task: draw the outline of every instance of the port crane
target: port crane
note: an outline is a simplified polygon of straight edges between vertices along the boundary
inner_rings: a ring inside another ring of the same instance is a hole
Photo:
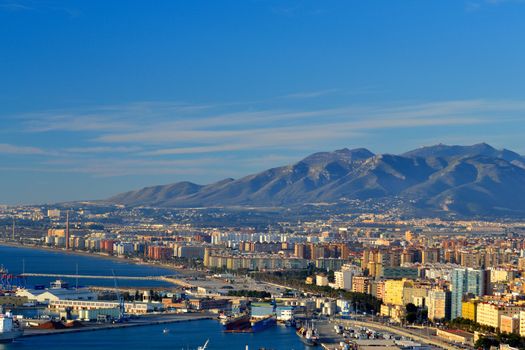
[[[114,322],[120,323],[126,320],[125,312],[125,306],[124,299],[120,293],[119,290],[117,283],[117,279],[115,277],[115,273],[112,269],[112,273],[114,277],[114,286],[116,294],[118,300],[119,314],[119,318]]]
[[[2,265],[0,265],[0,290],[12,290],[16,288],[25,288],[26,283],[24,275],[18,275],[10,274],[8,270]]]

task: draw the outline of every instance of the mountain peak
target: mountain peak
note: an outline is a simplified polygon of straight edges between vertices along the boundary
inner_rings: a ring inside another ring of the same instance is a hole
[[[369,158],[374,156],[374,154],[368,150],[364,148],[360,148],[352,149],[344,148],[330,152],[320,152],[312,154],[300,161],[309,165],[321,165],[330,163],[335,161],[339,161],[347,163],[349,162],[362,161]]]
[[[487,143],[483,142],[476,144],[469,146],[474,149],[476,149],[488,151],[496,151],[497,149]]]
[[[306,203],[336,203],[350,199],[387,201],[395,197],[410,203],[410,210],[423,211],[427,213],[440,213],[445,204],[448,211],[469,216],[499,213],[503,215],[514,213],[525,216],[525,159],[516,153],[504,149],[499,151],[485,142],[468,146],[450,145],[441,144],[419,148],[401,155],[385,154],[376,155],[364,148],[349,149],[345,148],[329,152],[315,153],[294,164],[270,169],[235,180],[227,179],[203,186],[187,182],[147,188],[122,194],[109,199],[110,202],[134,206],[145,205],[164,207],[201,207],[224,206],[294,206]]]
[[[408,157],[418,157],[425,158],[432,157],[436,158],[453,159],[464,157],[481,156],[487,156],[505,159],[503,152],[496,149],[490,145],[484,142],[468,146],[439,144],[431,146],[426,146],[404,153],[403,156]]]

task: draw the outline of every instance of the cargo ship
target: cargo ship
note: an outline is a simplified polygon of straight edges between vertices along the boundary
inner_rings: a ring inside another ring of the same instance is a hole
[[[316,346],[320,344],[318,333],[316,328],[314,327],[313,322],[311,324],[307,322],[306,325],[303,326],[296,331],[296,333],[304,344],[308,346]]]
[[[232,317],[222,321],[223,327],[223,331],[232,333],[233,332],[249,332],[251,327],[250,316],[251,315],[245,314],[236,317]]]
[[[18,320],[15,319],[10,312],[4,314],[0,314],[0,343],[4,343],[11,342],[15,339],[23,335],[23,329]]]
[[[251,318],[250,315],[241,315],[222,322],[223,324],[223,331],[227,333],[246,333],[259,332],[276,325],[276,320],[273,316],[269,316],[260,318]]]
[[[250,322],[251,324],[251,332],[257,332],[262,331],[275,325],[276,325],[276,319],[272,316],[266,316],[268,317],[260,318],[252,318]]]

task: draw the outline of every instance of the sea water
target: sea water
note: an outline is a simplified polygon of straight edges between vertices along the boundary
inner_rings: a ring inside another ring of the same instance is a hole
[[[17,275],[23,272],[30,273],[41,273],[75,275],[78,270],[78,275],[89,275],[112,276],[113,272],[117,276],[149,276],[172,275],[177,274],[173,270],[149,265],[138,265],[131,262],[122,261],[102,257],[82,255],[58,251],[4,246],[0,246],[0,264],[8,269],[10,274]],[[118,287],[156,287],[169,286],[172,285],[164,281],[138,280],[133,280],[117,279]],[[79,285],[102,286],[108,286],[113,287],[116,282],[112,279],[78,279]],[[25,282],[28,288],[38,284],[42,284],[48,287],[50,282],[56,279],[51,277],[28,277]],[[76,285],[77,279],[65,279],[72,286]]]
[[[201,346],[209,339],[208,350],[224,349],[231,350],[244,350],[247,344],[250,350],[257,350],[261,348],[280,350],[301,350],[306,349],[297,336],[292,328],[281,326],[276,326],[258,333],[244,333],[234,334],[222,332],[222,327],[218,321],[211,320],[183,322],[169,324],[123,328],[96,331],[20,338],[10,344],[0,344],[0,350],[27,350],[31,349],[48,350],[64,349],[87,350],[124,349],[128,350],[165,349],[175,350],[190,349],[194,350]],[[168,329],[170,331],[165,334],[164,329]]]

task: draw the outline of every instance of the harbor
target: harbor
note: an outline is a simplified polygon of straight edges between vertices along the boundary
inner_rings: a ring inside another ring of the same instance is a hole
[[[52,336],[35,336],[19,338],[15,342],[8,344],[0,344],[0,350],[31,350],[35,349],[44,350],[74,348],[78,350],[89,350],[94,349],[111,350],[117,347],[132,350],[157,349],[196,349],[204,344],[209,338],[208,350],[228,349],[235,350],[244,350],[247,346],[253,350],[257,350],[261,348],[279,350],[301,350],[306,349],[295,334],[293,329],[285,327],[272,327],[263,332],[251,333],[242,333],[232,334],[223,332],[221,324],[215,320],[197,320],[190,322],[181,322],[145,325],[138,327],[129,327],[129,326],[100,329],[95,332],[88,332],[84,331],[71,333],[66,332],[56,333]]]
[[[26,295],[44,302],[49,298],[47,312],[52,312],[49,316],[42,314],[20,320],[24,327],[24,335],[8,345],[8,349],[17,349],[40,338],[39,343],[47,343],[47,339],[78,338],[96,332],[97,336],[113,337],[113,334],[142,332],[153,329],[157,336],[177,338],[176,342],[186,343],[192,348],[197,348],[204,343],[204,339],[192,339],[195,344],[180,339],[189,330],[199,329],[202,324],[206,324],[206,329],[213,329],[220,333],[221,340],[220,345],[212,338],[208,349],[224,348],[222,344],[244,339],[242,343],[237,344],[241,348],[249,344],[251,348],[289,349],[322,348],[333,350],[345,349],[356,344],[334,331],[334,325],[325,318],[313,320],[305,316],[298,318],[297,329],[293,314],[294,307],[285,305],[273,299],[266,302],[252,302],[249,308],[243,316],[230,315],[227,321],[218,322],[216,310],[207,311],[203,308],[223,308],[226,300],[216,295],[217,299],[212,299],[207,295],[200,299],[190,296],[185,305],[175,300],[175,292],[172,297],[162,299],[162,303],[152,302],[150,292],[145,291],[138,303],[101,300],[54,300],[55,297],[77,298],[82,292],[86,298],[105,291],[113,293],[119,298],[119,290],[134,291],[131,287],[116,288],[117,282],[146,283],[157,283],[167,275],[165,270],[162,276],[155,267],[114,262],[114,267],[124,271],[114,275],[103,275],[91,269],[84,275],[69,272],[72,266],[78,264],[71,262],[78,257],[71,255],[60,255],[56,253],[38,251],[33,253],[40,259],[65,259],[67,263],[64,268],[53,273],[43,270],[33,273],[24,273],[29,280],[37,279],[62,278],[71,282],[79,280],[90,281],[100,287],[69,287],[66,281],[51,281],[51,287],[44,290],[32,289],[27,290]],[[233,276],[219,275],[204,279],[186,280],[185,286],[181,283],[161,288],[166,289],[193,290],[197,293],[216,289],[228,280],[228,285],[233,284]],[[20,255],[15,256],[17,252],[25,254],[24,265],[32,266],[31,251],[24,249],[8,248],[6,252],[20,261]],[[272,291],[277,296],[286,287],[273,284],[266,284],[257,287]],[[287,337],[283,343],[275,344],[268,343],[268,339],[276,334]],[[176,313],[167,309],[175,305],[181,312],[187,306],[201,311]],[[235,283],[240,286],[248,286],[255,289],[251,279],[243,278]],[[234,309],[243,311],[245,304],[235,304]],[[28,306],[22,309],[30,311],[43,309]],[[256,339],[265,339],[265,343],[252,343]],[[98,258],[80,257],[98,262]],[[183,327],[183,334],[173,330]],[[146,309],[137,309],[137,305],[143,304]],[[141,289],[150,288],[157,289],[152,286],[144,285]],[[112,280],[113,287],[105,286]],[[88,311],[92,308],[100,308],[100,312],[94,310]],[[141,313],[127,315],[129,311]],[[232,299],[241,302],[244,298]],[[304,305],[298,309],[306,310]]]
[[[217,314],[204,311],[178,313],[167,311],[157,312],[153,309],[143,314],[125,316],[120,322],[118,314],[119,303],[110,300],[113,309],[101,309],[101,314],[117,312],[112,318],[96,321],[97,310],[89,311],[95,319],[88,321],[81,318],[78,310],[70,310],[74,315],[69,316],[68,308],[48,309],[53,305],[61,305],[70,301],[64,300],[49,301],[47,307],[38,303],[28,303],[15,309],[13,313],[23,326],[24,333],[12,342],[0,345],[0,349],[38,349],[55,348],[52,344],[61,344],[64,348],[74,344],[76,348],[83,349],[94,348],[107,349],[111,339],[119,339],[130,349],[149,349],[154,344],[154,348],[159,349],[178,347],[192,349],[196,349],[204,344],[209,334],[210,340],[207,349],[237,348],[243,350],[247,344],[250,349],[305,349],[292,327],[276,326],[274,317],[267,320],[264,316],[256,321],[250,320],[250,326],[254,328],[254,332],[229,334],[223,331],[223,326],[217,319]],[[160,281],[150,276],[169,276],[168,271],[154,267],[92,257],[23,248],[3,247],[3,262],[10,273],[23,274],[23,266],[28,271],[38,271],[26,277],[27,295],[44,298],[67,297],[77,297],[84,292],[86,297],[107,291],[113,293],[137,290],[148,291],[172,290],[176,288],[197,288],[189,283],[183,283],[175,277],[170,277],[173,281]],[[92,306],[101,303],[107,304],[108,300],[79,300],[74,302]],[[49,268],[45,269],[35,264],[35,260],[47,260]],[[156,339],[149,344],[135,338],[135,334],[142,334],[145,339]],[[205,285],[219,285],[223,279],[207,281]],[[44,289],[34,289],[34,283],[49,286]],[[114,270],[116,279],[109,272],[106,276],[100,273],[106,270]],[[85,275],[73,272],[78,264]],[[60,281],[52,281],[56,278],[64,278]],[[203,287],[203,281],[195,281]],[[105,270],[98,269],[103,263]],[[168,283],[161,287],[158,282]],[[141,298],[137,306],[144,302]],[[201,303],[193,307],[203,307]],[[89,282],[89,288],[84,285]],[[79,286],[77,281],[84,284]]]

